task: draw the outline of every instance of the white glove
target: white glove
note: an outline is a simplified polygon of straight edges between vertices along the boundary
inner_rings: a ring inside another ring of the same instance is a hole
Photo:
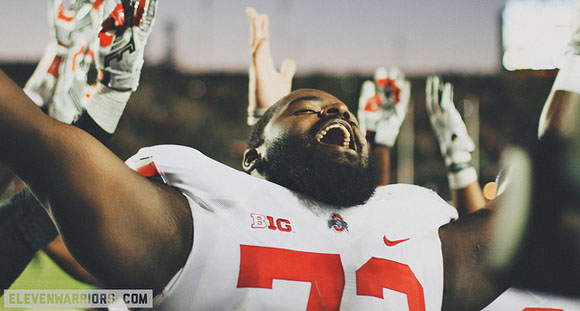
[[[443,157],[449,172],[450,186],[453,189],[458,189],[466,186],[477,179],[476,173],[471,162],[472,159],[471,154],[475,149],[474,142],[468,134],[466,127],[453,102],[453,87],[451,83],[443,83],[439,76],[428,76],[426,86],[426,108],[432,128],[439,143],[440,151]]]
[[[95,4],[96,0],[82,0],[70,1],[69,7],[65,7],[64,0],[49,0],[49,23],[53,32],[54,38],[63,49],[61,49],[63,55],[68,53],[68,49],[76,45],[85,45],[85,49],[95,39],[100,27],[103,17],[103,6],[101,0]]]
[[[399,69],[394,67],[387,69],[381,66],[375,70],[374,85],[369,80],[363,83],[359,100],[359,106],[358,115],[361,126],[361,130],[366,133],[369,140],[374,135],[374,142],[391,148],[395,142],[407,112],[410,99],[410,91],[411,87],[410,83]]]
[[[86,111],[103,130],[111,134],[115,131],[130,96],[138,87],[142,67],[144,62],[143,58],[146,43],[154,25],[157,5],[157,0],[122,0],[122,3],[117,5],[109,16],[103,23],[103,27],[99,34],[99,42],[95,60],[99,82],[94,93],[85,106]]]
[[[98,1],[94,0],[78,0],[70,4],[69,8],[64,8],[63,0],[53,0],[53,12],[59,12],[54,17],[54,33],[60,49],[67,49],[56,88],[54,99],[48,110],[50,116],[62,122],[71,123],[84,111],[82,105],[84,90],[87,86],[87,75],[94,58],[94,45],[103,20],[105,6],[111,7],[110,3],[114,3],[113,0]]]
[[[40,107],[44,107],[51,103],[54,95],[55,89],[63,59],[61,56],[57,56],[57,45],[56,40],[48,44],[42,57],[31,76],[26,83],[23,89],[25,93],[29,96],[36,105]]]
[[[102,29],[99,34],[99,46],[95,61],[98,72],[98,79],[104,86],[120,91],[135,91],[139,84],[140,73],[142,68],[145,46],[154,24],[157,4],[157,0],[123,0],[105,20],[102,25]]]
[[[102,2],[93,0],[82,0],[72,1],[66,8],[63,0],[48,0],[48,17],[51,39],[39,64],[23,89],[38,106],[44,107],[51,116],[60,121],[70,123],[82,111],[80,101],[82,97],[83,89],[86,85],[87,74],[94,57],[89,47],[95,40],[103,17],[103,7]],[[105,0],[106,3],[114,0]]]
[[[39,63],[24,87],[24,91],[39,107],[44,107],[52,104],[53,99],[57,85],[64,78],[70,85],[72,77],[62,70],[68,58],[81,62],[84,56],[85,51],[77,52],[82,46],[84,51],[90,42],[96,37],[102,17],[99,7],[93,8],[94,0],[77,0],[65,8],[63,0],[48,0],[48,22],[51,38]],[[77,70],[84,71],[81,75],[86,81],[86,70],[78,66]]]

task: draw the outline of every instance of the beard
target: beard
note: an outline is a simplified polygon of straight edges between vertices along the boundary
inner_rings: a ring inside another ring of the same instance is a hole
[[[333,154],[324,153],[316,148],[317,141],[306,145],[304,140],[294,136],[284,136],[273,142],[268,152],[268,159],[265,159],[255,168],[270,181],[290,189],[310,196],[320,201],[342,207],[354,206],[365,203],[373,194],[378,184],[377,170],[372,159],[364,161],[357,157],[347,154],[348,161],[337,162],[331,158]]]

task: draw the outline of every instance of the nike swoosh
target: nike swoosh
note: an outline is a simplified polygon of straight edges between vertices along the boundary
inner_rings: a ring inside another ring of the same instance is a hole
[[[410,238],[403,239],[397,240],[392,240],[394,241],[389,240],[385,235],[383,239],[385,244],[390,247],[394,246],[398,244],[409,240]]]

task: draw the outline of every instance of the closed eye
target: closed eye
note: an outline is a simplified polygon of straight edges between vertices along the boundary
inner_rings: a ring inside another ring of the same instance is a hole
[[[302,109],[294,112],[293,115],[300,115],[313,114],[317,114],[320,112],[310,109]]]

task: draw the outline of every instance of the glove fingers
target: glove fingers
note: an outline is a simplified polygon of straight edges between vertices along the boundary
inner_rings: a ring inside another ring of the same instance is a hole
[[[387,71],[387,78],[395,80],[395,81],[404,80],[404,76],[401,70],[397,67],[389,67]]]
[[[369,99],[374,96],[375,92],[375,85],[373,81],[367,80],[363,82],[361,87],[361,91],[359,99],[358,114],[359,125],[362,133],[366,133],[367,129],[366,122],[365,108]]]
[[[446,109],[451,109],[455,108],[455,107],[453,103],[453,85],[448,82],[444,84],[442,96],[441,107],[443,111],[448,110]]]
[[[359,109],[364,109],[364,107],[368,99],[374,95],[375,90],[375,86],[373,82],[369,80],[365,80],[367,81],[364,81],[361,87],[361,93],[359,99]]]
[[[440,81],[441,83],[440,77],[436,76],[433,76],[431,80],[431,101],[430,105],[431,115],[437,117],[441,115],[440,101],[441,97],[441,90]]]
[[[395,108],[399,114],[403,116],[407,114],[409,103],[411,85],[409,81],[404,80],[399,84],[401,91],[399,104],[395,105]]]
[[[426,109],[429,115],[430,115],[434,112],[433,111],[431,106],[433,101],[432,90],[433,76],[428,76],[426,80],[426,84],[425,93],[426,99],[425,103],[426,105]]]
[[[157,0],[143,0],[139,2],[139,6],[135,10],[135,25],[139,26],[140,30],[146,33],[150,33],[152,29],[154,23],[157,5]]]
[[[378,67],[375,71],[374,75],[374,79],[375,83],[380,80],[388,78],[387,77],[387,71],[385,67]]]

